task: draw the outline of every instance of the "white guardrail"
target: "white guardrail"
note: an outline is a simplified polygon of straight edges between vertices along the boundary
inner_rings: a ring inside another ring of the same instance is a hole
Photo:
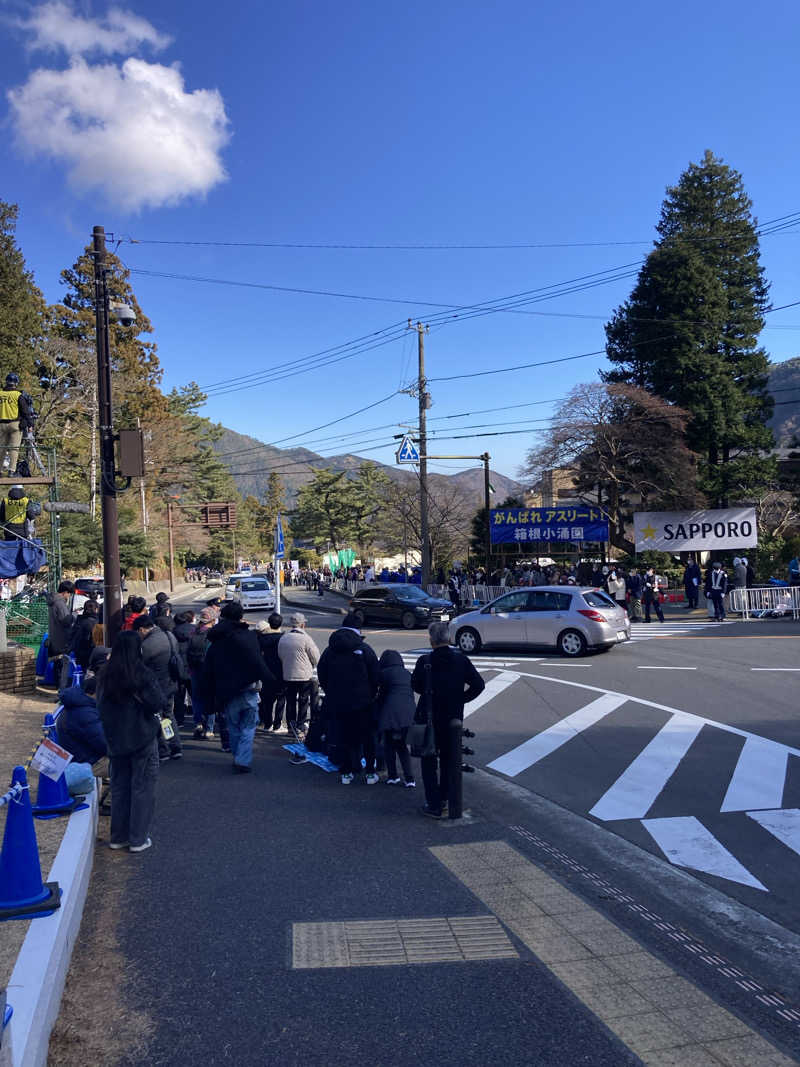
[[[739,588],[731,590],[728,595],[728,612],[741,614],[744,619],[768,617],[780,617],[791,615],[794,620],[800,618],[800,587],[784,587],[771,586],[745,589]]]

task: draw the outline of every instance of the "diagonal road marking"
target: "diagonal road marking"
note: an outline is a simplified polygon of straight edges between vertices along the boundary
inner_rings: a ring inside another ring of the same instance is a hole
[[[520,674],[516,672],[503,670],[488,682],[484,690],[476,699],[465,705],[464,710],[464,720],[506,690],[510,686],[519,679]]]
[[[682,712],[675,712],[643,750],[628,766],[611,787],[590,810],[590,814],[604,821],[637,818],[643,818],[651,807],[704,725],[703,721]]]
[[[488,764],[489,769],[495,770],[510,777],[514,777],[556,750],[623,704],[627,702],[627,697],[606,694],[563,719]]]
[[[788,766],[788,750],[756,736],[751,736],[745,741],[720,810],[724,812],[757,809],[780,808],[782,801],[786,774]]]
[[[767,888],[757,879],[694,817],[675,817],[677,818],[643,819],[642,824],[670,862],[678,866],[692,869],[767,892]]]

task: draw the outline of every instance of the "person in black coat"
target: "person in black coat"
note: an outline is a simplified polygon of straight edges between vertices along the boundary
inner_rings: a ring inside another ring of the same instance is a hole
[[[698,607],[699,590],[702,578],[700,568],[694,558],[690,557],[686,565],[683,577],[684,590],[687,601],[687,609],[691,610]]]
[[[455,760],[461,761],[460,738],[458,748],[454,750],[451,741],[450,720],[455,719],[463,720],[464,704],[476,698],[485,689],[485,683],[470,660],[459,651],[449,646],[449,628],[446,622],[432,622],[428,628],[432,652],[420,657],[415,666],[412,676],[412,686],[415,692],[425,695],[428,676],[430,681],[432,706],[432,717],[437,755],[422,757],[421,766],[426,802],[423,813],[434,818],[440,818],[448,795],[450,767]],[[418,707],[418,716],[424,709],[424,696]]]
[[[317,669],[319,681],[325,693],[325,712],[334,723],[338,749],[342,784],[351,784],[355,774],[360,771],[362,752],[365,762],[366,783],[370,785],[377,784],[375,738],[374,705],[379,683],[379,666],[374,650],[364,641],[358,628],[358,618],[350,612],[343,620],[341,627],[330,635],[328,646],[322,653]]]
[[[251,771],[253,741],[258,720],[259,687],[273,693],[278,683],[262,657],[256,634],[244,621],[242,605],[236,601],[228,601],[222,607],[218,624],[208,632],[209,646],[203,669],[204,700],[220,714],[224,714],[233,758],[233,769],[237,774]]]
[[[276,679],[276,687],[270,700],[270,694],[262,691],[259,712],[261,721],[265,729],[272,729],[275,733],[281,729],[286,705],[286,688],[283,678],[282,665],[278,652],[278,644],[282,635],[283,617],[274,611],[267,620],[261,620],[257,625],[257,636],[260,650],[267,666]]]
[[[134,852],[144,851],[152,843],[148,833],[154,812],[156,779],[158,772],[158,752],[156,740],[160,730],[160,714],[166,699],[156,678],[143,662],[141,639],[136,633],[121,632],[115,639],[108,662],[99,671],[97,681],[97,705],[108,747],[112,783],[110,848],[117,849],[128,847]]]
[[[186,712],[186,699],[187,693],[191,693],[191,685],[188,658],[189,641],[196,631],[195,621],[195,614],[191,609],[174,616],[174,627],[172,632],[177,642],[178,650],[182,665],[182,677],[178,679],[174,707],[176,719],[179,726],[183,726]]]
[[[414,787],[416,783],[412,772],[407,741],[408,729],[413,721],[416,708],[411,682],[411,674],[404,666],[400,653],[394,650],[385,650],[379,659],[379,687],[377,703],[378,728],[382,738],[387,771],[386,784],[399,785],[404,781],[405,787]],[[400,761],[404,778],[397,776],[396,756]]]
[[[85,673],[88,668],[89,662],[94,646],[92,635],[93,630],[98,621],[98,604],[92,601],[87,601],[84,605],[82,614],[78,618],[73,626],[70,644],[70,650],[76,662]]]
[[[727,574],[719,561],[715,561],[707,571],[705,586],[706,597],[710,599],[713,605],[715,621],[721,622],[725,620],[725,613],[724,598],[728,588],[728,579]]]
[[[102,724],[95,700],[79,687],[72,687],[61,691],[58,698],[63,707],[57,721],[57,729],[58,743],[72,755],[74,762],[93,764],[107,755],[107,744]]]

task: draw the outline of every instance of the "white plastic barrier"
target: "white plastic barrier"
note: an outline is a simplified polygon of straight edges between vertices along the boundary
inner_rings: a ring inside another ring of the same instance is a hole
[[[728,595],[728,611],[742,615],[744,619],[785,616],[790,614],[794,620],[800,618],[800,587],[782,587],[770,586],[744,589],[740,588],[731,590]]]

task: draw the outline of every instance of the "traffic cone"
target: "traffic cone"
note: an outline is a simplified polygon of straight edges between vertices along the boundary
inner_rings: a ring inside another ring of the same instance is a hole
[[[55,781],[44,774],[40,773],[38,787],[36,804],[32,809],[34,815],[39,818],[53,818],[59,815],[71,813],[75,809],[77,801],[69,795],[64,772]],[[51,713],[46,713],[44,717],[43,734],[57,742],[57,738],[55,718]]]
[[[57,883],[43,883],[25,769],[18,765],[12,773],[12,786],[19,784],[23,787],[22,794],[9,802],[0,862],[0,921],[15,918],[25,919],[52,914],[60,905],[61,891]]]

